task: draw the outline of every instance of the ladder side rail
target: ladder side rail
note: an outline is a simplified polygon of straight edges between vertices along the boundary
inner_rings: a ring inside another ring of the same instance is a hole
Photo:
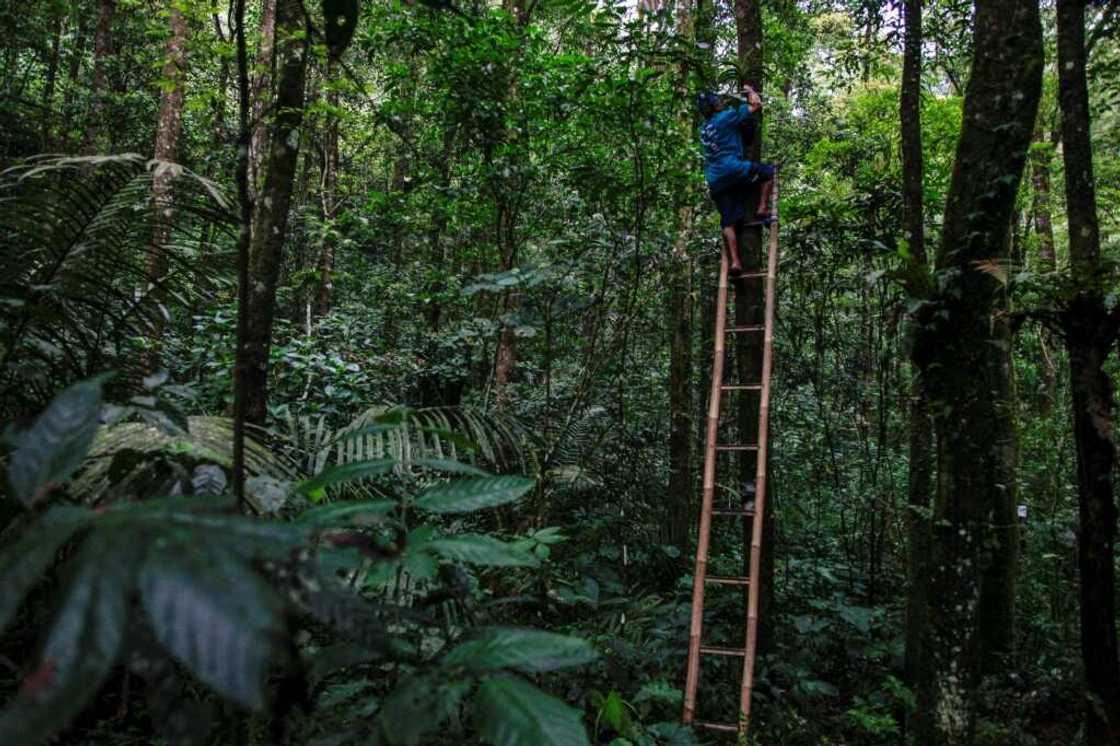
[[[684,723],[691,723],[694,717],[698,686],[705,586],[714,495],[721,388],[724,372],[725,344],[728,286],[728,260],[726,251],[721,246],[721,261],[718,291],[713,364],[708,412],[702,499],[694,573],[694,580],[683,718]]]
[[[775,173],[773,185],[765,305],[765,325],[760,398],[755,511],[752,528],[746,649],[740,707],[740,727],[744,732],[749,722],[751,699],[754,681],[754,666],[756,654],[758,613],[760,586],[760,565],[765,509],[769,435],[769,408],[773,354],[773,336],[776,300],[776,281],[778,261],[778,210],[779,192],[778,177]]]

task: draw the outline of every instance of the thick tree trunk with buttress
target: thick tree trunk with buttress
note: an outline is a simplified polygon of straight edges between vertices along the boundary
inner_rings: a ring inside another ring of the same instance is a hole
[[[1080,574],[1080,607],[1081,641],[1086,686],[1085,709],[1087,744],[1120,744],[1120,657],[1117,650],[1114,553],[1117,519],[1113,485],[1115,463],[1113,386],[1103,366],[1117,338],[1117,314],[1106,309],[1101,281],[1100,239],[1095,194],[1086,65],[1085,0],[1058,0],[1058,64],[1071,271],[1077,293],[1064,317],[1068,352],[1078,473],[1079,520],[1078,559]]]
[[[1028,151],[1041,89],[1042,35],[1036,0],[979,0],[976,4],[974,54],[936,266],[944,280],[918,318],[914,355],[928,394],[937,438],[938,477],[933,509],[927,581],[928,616],[916,666],[920,705],[930,715],[916,723],[916,746],[954,746],[971,743],[975,734],[976,695],[982,668],[980,609],[985,558],[995,512],[1004,494],[1000,418],[1006,416],[999,401],[1004,378],[997,349],[1006,342],[991,321],[1002,287],[997,277],[1006,258],[1010,219]]]
[[[277,92],[274,102],[265,180],[255,212],[251,247],[245,351],[246,358],[244,387],[247,422],[263,424],[267,415],[268,366],[278,280],[299,151],[299,130],[303,116],[309,31],[300,0],[278,0],[276,7]]]
[[[738,61],[743,78],[738,82],[750,85],[761,94],[763,89],[763,32],[760,0],[735,0]],[[759,599],[758,647],[762,654],[769,649],[772,638],[769,621],[773,597],[773,542],[775,534],[772,499],[765,502],[761,566],[761,586]],[[762,324],[764,320],[765,288],[761,280],[747,280],[738,282],[735,288],[735,324],[741,326]],[[738,334],[733,342],[738,380],[742,382],[758,381],[761,377],[763,350],[762,334]],[[739,436],[742,442],[758,442],[759,404],[758,395],[739,392],[737,403],[733,398],[729,406],[735,405]],[[745,273],[758,271],[764,267],[764,231],[757,226],[738,230],[738,246]],[[754,452],[744,451],[739,459],[739,481],[742,486],[756,479],[757,457]],[[745,143],[745,159],[753,161],[761,160],[761,121],[758,122],[751,143]],[[758,205],[758,191],[751,189],[745,214],[754,215]],[[744,521],[744,545],[750,547],[750,522]],[[776,495],[776,485],[768,472],[767,491]],[[749,556],[745,560],[749,571]]]
[[[117,4],[116,0],[101,0],[99,4],[99,13],[94,35],[93,66],[90,87],[90,106],[81,143],[80,152],[84,155],[95,154],[98,146],[97,142],[102,123],[104,112],[107,71],[107,60],[111,53],[112,45],[112,27]]]

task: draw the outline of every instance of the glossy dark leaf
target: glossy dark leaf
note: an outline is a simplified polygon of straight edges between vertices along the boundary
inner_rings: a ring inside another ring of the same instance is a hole
[[[452,513],[469,512],[497,506],[514,502],[532,489],[535,483],[532,479],[514,476],[494,477],[456,480],[427,489],[418,496],[414,503],[416,507],[435,513]]]
[[[81,508],[67,507],[56,507],[24,532],[19,540],[5,547],[0,555],[0,634],[8,626],[23,599],[53,563],[60,547],[76,532],[89,523],[93,513]]]
[[[425,548],[446,558],[480,566],[539,567],[539,560],[529,552],[489,536],[478,534],[464,534],[433,540],[427,543]]]
[[[110,531],[96,533],[85,542],[73,563],[76,571],[63,590],[65,598],[50,627],[39,661],[26,678],[14,704],[0,713],[0,742],[31,746],[42,742],[69,723],[93,697],[115,664],[121,651],[126,623],[127,597],[132,588],[138,547],[134,542],[122,541]]]
[[[9,480],[16,495],[26,506],[30,506],[44,495],[46,488],[64,481],[80,466],[92,443],[97,430],[102,393],[102,385],[108,376],[100,376],[71,386],[57,395],[29,429],[15,436],[17,446],[12,456],[8,471]]]
[[[471,639],[461,643],[449,652],[443,660],[445,665],[483,671],[505,669],[513,669],[529,673],[546,671],[586,664],[599,656],[590,644],[579,638],[530,629],[497,627],[482,630]]]
[[[459,705],[462,699],[469,690],[469,683],[453,681],[440,681],[432,677],[417,675],[402,680],[385,701],[379,720],[381,741],[392,746],[415,746],[432,741],[426,737],[436,732],[442,724]]]
[[[261,708],[265,703],[264,687],[266,675],[274,657],[279,654],[276,643],[282,638],[283,626],[280,616],[282,603],[251,567],[216,541],[200,541],[197,532],[188,537],[163,539],[149,557],[140,575],[140,586],[142,603],[156,636],[168,650],[202,681],[224,696],[251,708]]]
[[[585,746],[589,744],[582,718],[582,713],[520,678],[504,675],[489,679],[482,684],[474,708],[473,723],[485,741],[496,746]]]

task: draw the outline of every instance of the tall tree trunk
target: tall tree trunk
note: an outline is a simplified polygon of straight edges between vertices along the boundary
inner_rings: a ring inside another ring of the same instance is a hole
[[[518,257],[517,210],[514,204],[517,200],[512,198],[513,187],[508,178],[498,179],[492,177],[494,182],[496,209],[496,242],[501,252],[501,272],[509,272],[515,265]],[[502,323],[495,359],[494,389],[496,407],[503,407],[509,403],[511,394],[509,383],[517,358],[515,331],[508,323]],[[529,23],[532,6],[523,0],[503,0],[503,7],[516,17],[519,32],[523,34]],[[507,291],[503,294],[501,305],[503,315],[514,313],[519,306],[519,297],[515,291]],[[500,144],[510,139],[510,132],[504,126],[496,133],[490,152],[497,152]],[[515,74],[511,74],[506,105],[515,100],[517,96],[518,81]],[[520,136],[515,132],[513,138]]]
[[[159,98],[159,118],[156,125],[156,141],[155,156],[156,160],[175,162],[179,154],[179,137],[183,130],[183,107],[186,72],[187,21],[177,2],[171,0],[169,14],[170,30],[164,55],[164,83]],[[156,208],[160,215],[157,225],[156,235],[152,236],[151,252],[148,262],[148,279],[156,283],[167,269],[162,245],[166,244],[170,223],[169,219],[172,199],[171,188],[172,180],[170,174],[158,174],[153,181],[152,191],[155,196]]]
[[[178,160],[178,144],[181,135],[186,71],[186,48],[188,25],[177,1],[169,2],[169,19],[170,33],[166,46],[162,74],[164,81],[161,94],[154,151],[155,161],[174,162]],[[173,218],[173,175],[168,169],[158,169],[153,180],[153,206],[156,212],[155,225],[149,249],[146,274],[150,285],[159,287],[167,270],[166,245],[170,237]],[[162,335],[162,321],[152,331],[153,343],[158,344]],[[154,369],[158,364],[158,352],[148,357],[146,368]]]
[[[76,37],[73,42],[73,46],[68,55],[66,83],[64,87],[62,106],[62,122],[59,140],[67,150],[71,143],[71,127],[74,109],[74,96],[79,87],[79,76],[84,58],[89,28],[89,14],[82,12],[78,12]]]
[[[981,672],[980,610],[985,546],[992,537],[991,521],[1003,495],[999,418],[1005,415],[998,399],[1005,379],[992,349],[1003,343],[991,320],[1001,285],[996,278],[1006,257],[1011,213],[1027,155],[1041,90],[1042,36],[1036,0],[976,0],[973,61],[964,104],[964,114],[937,257],[942,286],[919,317],[914,354],[929,396],[937,441],[938,477],[932,518],[928,573],[928,617],[917,663],[919,703],[931,716],[916,723],[917,746],[953,746],[971,743],[975,727],[975,698]]]
[[[693,518],[693,496],[692,342],[693,303],[692,282],[693,267],[688,250],[695,206],[692,191],[686,190],[684,203],[678,211],[677,237],[670,263],[669,296],[670,360],[669,390],[670,450],[668,542],[680,549],[682,556],[687,556],[690,531]],[[677,15],[677,34],[685,40],[693,38],[692,0],[679,0]],[[682,101],[687,101],[689,68],[687,58],[679,67],[678,95]],[[687,137],[691,137],[694,119],[684,107],[678,124]]]
[[[735,0],[734,8],[737,34],[737,56],[742,77],[739,84],[748,84],[761,94],[763,90],[763,26],[760,0]],[[763,654],[769,649],[772,639],[769,621],[773,597],[773,541],[775,534],[772,500],[767,500],[764,507],[764,521],[761,564],[761,586],[759,601],[758,648]],[[735,324],[741,326],[762,324],[764,320],[765,298],[763,281],[738,282],[735,289]],[[751,382],[761,378],[763,350],[763,335],[755,334],[735,334],[734,346],[739,382]],[[742,392],[738,396],[737,427],[741,442],[757,442],[760,410],[758,396]],[[745,273],[759,271],[764,265],[762,228],[751,227],[739,230],[738,245]],[[757,452],[743,451],[739,460],[739,483],[743,484],[756,481]],[[759,111],[759,126],[755,127],[753,141],[744,144],[744,158],[753,161],[761,160],[761,115]],[[746,213],[751,216],[757,206],[757,192],[751,189]],[[744,545],[750,547],[751,523],[744,521]],[[768,472],[767,489],[776,495],[776,484]],[[749,569],[749,557],[745,556],[744,561]]]
[[[1112,438],[1115,406],[1111,381],[1103,367],[1117,335],[1117,314],[1108,312],[1103,299],[1099,229],[1095,196],[1086,65],[1084,20],[1085,0],[1058,0],[1058,65],[1071,272],[1078,292],[1064,318],[1069,359],[1075,439],[1078,463],[1080,604],[1081,644],[1085,670],[1087,743],[1120,744],[1120,659],[1117,648],[1114,561],[1117,515],[1113,492],[1115,448]]]
[[[249,148],[249,174],[250,196],[254,203],[265,176],[263,168],[269,143],[268,139],[270,131],[268,119],[272,88],[272,79],[277,66],[274,52],[277,33],[277,0],[262,0],[258,48],[255,65],[256,73],[252,85],[251,102],[252,108],[250,125],[253,130]]]
[[[988,510],[989,534],[981,556],[982,577],[979,610],[980,661],[983,673],[990,674],[1006,670],[1014,646],[1019,547],[1019,529],[1016,515],[1018,447],[1017,414],[1018,405],[1013,372],[1013,337],[1009,315],[1011,308],[1007,288],[1003,286],[998,293],[990,324],[991,337],[987,346],[993,383],[990,393],[996,414],[992,423],[993,479],[995,489],[990,495],[991,502]]]
[[[337,174],[339,155],[339,118],[337,114],[339,99],[337,88],[332,83],[333,63],[328,69],[327,75],[328,91],[326,97],[329,111],[324,142],[321,193],[321,206],[324,225],[322,243],[318,262],[319,276],[319,283],[316,303],[318,316],[324,316],[329,312],[333,287],[334,248],[335,236],[333,224],[337,207]]]
[[[925,518],[932,490],[933,452],[933,427],[927,399],[917,366],[912,366],[909,403],[910,416],[907,526],[908,534],[908,573],[906,643],[905,659],[907,683],[913,686],[916,680],[915,667],[920,657],[920,646],[926,618],[926,561],[929,549],[929,522]],[[910,274],[907,290],[911,296],[922,296],[927,290],[924,280],[928,271],[925,244],[923,191],[924,169],[921,126],[921,94],[922,0],[906,0],[903,8],[905,28],[903,68],[900,95],[900,115],[903,210],[903,232],[908,245]],[[929,712],[920,706],[914,716],[921,719]]]
[[[1055,147],[1045,136],[1040,126],[1035,132],[1031,150],[1032,206],[1034,227],[1039,243],[1039,257],[1042,269],[1047,272],[1054,271],[1056,264],[1054,236],[1052,221],[1051,192],[1051,164]]]
[[[63,11],[56,9],[52,14],[51,45],[48,58],[41,104],[44,119],[41,125],[41,132],[44,151],[49,149],[52,138],[52,123],[56,121],[53,108],[54,104],[56,85],[60,60],[60,50],[62,37],[66,16]]]
[[[244,386],[247,422],[263,424],[267,415],[268,366],[278,278],[283,258],[283,249],[299,151],[299,130],[303,116],[310,30],[300,0],[276,0],[276,38],[278,81],[269,136],[269,148],[266,177],[261,192],[261,200],[255,211],[250,254],[251,281],[249,285],[245,344]]]
[[[227,139],[226,128],[226,118],[227,100],[230,72],[229,60],[223,55],[219,62],[218,82],[212,107],[213,137],[216,152],[220,152]],[[212,21],[216,37],[223,43],[227,41],[217,9],[217,2],[215,2],[215,10],[212,14]]]
[[[80,151],[84,155],[91,155],[97,151],[97,139],[102,122],[104,107],[104,98],[106,87],[106,64],[112,48],[112,26],[116,8],[116,0],[101,0],[99,6],[99,14],[94,37],[94,45],[93,68],[90,87],[90,105]]]

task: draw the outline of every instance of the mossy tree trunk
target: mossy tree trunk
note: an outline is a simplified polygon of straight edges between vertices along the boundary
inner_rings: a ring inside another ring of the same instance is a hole
[[[936,260],[937,288],[920,314],[914,353],[929,397],[937,441],[937,483],[933,508],[927,581],[928,615],[916,667],[920,704],[929,714],[915,725],[918,746],[970,744],[974,735],[976,692],[982,670],[981,599],[993,522],[1001,520],[998,508],[1006,498],[1004,441],[1006,380],[1000,346],[1010,343],[992,319],[1006,278],[1009,225],[1035,122],[1041,89],[1042,33],[1036,0],[977,0],[972,71],[966,90],[963,121]]]

